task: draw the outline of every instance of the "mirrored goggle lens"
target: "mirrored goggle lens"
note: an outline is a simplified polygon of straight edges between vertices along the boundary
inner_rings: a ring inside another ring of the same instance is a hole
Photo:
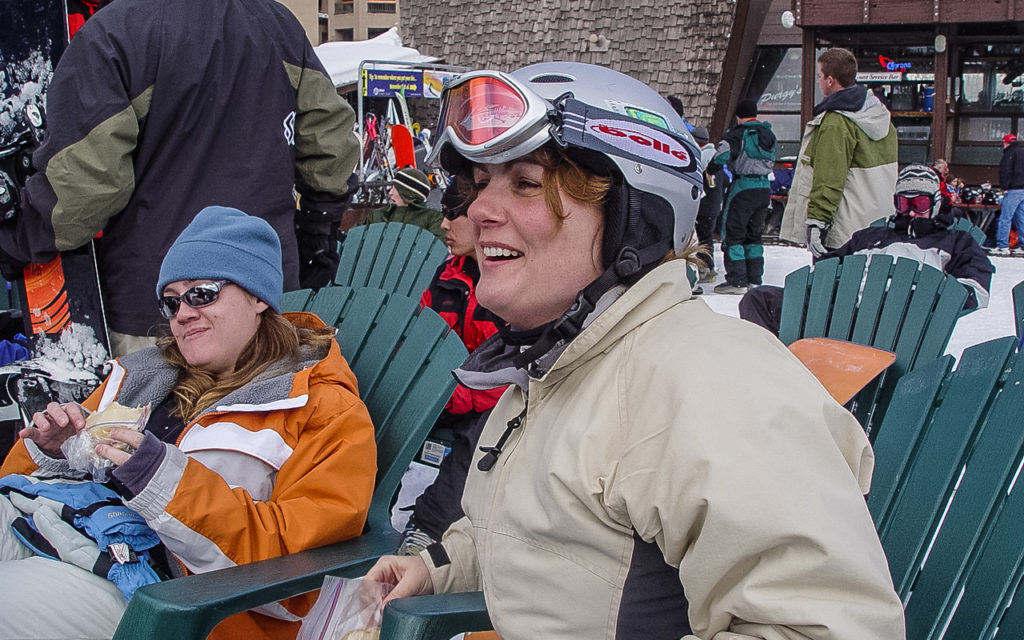
[[[910,196],[899,194],[894,195],[894,204],[897,211],[903,213],[913,211],[919,213],[929,213],[932,208],[932,196],[925,194]]]
[[[473,145],[483,144],[497,138],[514,126],[524,117],[527,111],[527,104],[513,87],[496,78],[483,76],[470,79],[448,90],[446,94],[446,103],[442,127],[452,127],[455,133],[463,142]]]
[[[158,302],[161,313],[165,319],[172,319],[180,309],[181,302],[185,302],[189,306],[193,308],[199,308],[210,305],[217,301],[221,289],[227,281],[219,281],[197,285],[189,289],[179,296],[162,296]]]

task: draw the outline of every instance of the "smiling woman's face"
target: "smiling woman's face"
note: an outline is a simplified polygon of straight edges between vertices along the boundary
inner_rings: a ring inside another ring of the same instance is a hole
[[[599,205],[583,203],[560,194],[563,216],[560,220],[545,204],[543,181],[544,169],[540,164],[527,160],[518,160],[509,163],[475,165],[472,174],[477,194],[469,208],[469,217],[478,228],[476,254],[481,274],[476,293],[480,304],[504,319],[517,329],[531,329],[558,318],[572,305],[578,293],[601,274],[601,241],[603,229],[603,215]]]
[[[169,321],[171,329],[181,353],[190,366],[201,369],[218,378],[233,372],[243,350],[258,329],[261,319],[260,314],[269,307],[247,291],[232,283],[228,283],[223,286],[216,301],[200,308],[192,308],[182,301],[177,312]],[[184,280],[170,283],[164,288],[163,296],[178,296],[194,286],[211,280]]]

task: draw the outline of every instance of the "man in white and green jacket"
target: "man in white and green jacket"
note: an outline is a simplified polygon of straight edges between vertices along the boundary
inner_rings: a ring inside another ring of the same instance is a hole
[[[792,187],[784,214],[780,237],[791,242],[805,243],[815,257],[848,241],[853,233],[867,226],[890,209],[897,172],[897,137],[889,112],[879,99],[863,86],[855,84],[857,60],[847,49],[834,48],[826,51],[818,58],[818,83],[825,97],[813,110],[814,117],[805,127]]]

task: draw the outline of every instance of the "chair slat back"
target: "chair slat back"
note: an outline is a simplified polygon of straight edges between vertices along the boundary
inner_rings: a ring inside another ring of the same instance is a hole
[[[1003,367],[992,365],[998,357],[1005,361],[1007,341],[993,341],[965,351],[958,367],[949,375],[939,396],[940,404],[934,408],[918,449],[897,490],[898,498],[887,517],[877,528],[889,558],[894,584],[901,595],[906,595],[927,548],[927,543],[936,529],[944,507],[952,492],[965,457],[976,437],[979,422],[995,391]],[[883,420],[882,434],[886,427]]]
[[[988,362],[997,369],[998,380],[986,411],[981,417],[962,478],[906,607],[908,624],[916,631],[939,634],[953,614],[958,627],[970,627],[985,619],[996,624],[1019,578],[1019,568],[1024,555],[1024,539],[1021,535],[1021,492],[1012,492],[1024,442],[1024,431],[1021,427],[1020,410],[1024,403],[1024,368],[1015,366],[1012,341],[1001,342],[1003,363],[1009,361],[1010,371],[997,358]],[[982,637],[958,634],[945,636],[955,638]],[[990,371],[981,376],[990,380]]]
[[[1013,287],[1012,292],[1012,301],[1014,310],[1015,322],[1015,328],[1016,334],[1019,339],[1024,340],[1024,280]]]
[[[920,362],[926,362],[942,354],[951,335],[967,295],[966,289],[953,278],[934,268],[906,258],[895,260],[889,255],[876,254],[868,261],[867,255],[855,254],[842,259],[831,258],[800,269],[787,276],[781,311],[780,338],[788,345],[801,338],[826,336],[894,352],[897,356],[893,365],[857,395],[848,406],[869,433],[874,433],[873,425],[887,406],[896,381]]]
[[[952,356],[937,359],[904,376],[898,384],[875,443],[876,471],[868,504],[887,555],[895,587],[906,604],[908,639],[917,640],[946,638],[990,638],[1024,572],[1024,544],[1018,532],[1024,523],[1024,489],[1016,491],[1015,480],[1024,456],[1024,431],[1020,427],[1019,411],[1024,402],[1024,365],[1014,350],[1015,338],[1001,338],[966,349],[957,368],[951,371]]]
[[[393,222],[354,226],[348,233],[342,246],[341,257],[334,285],[377,288],[390,292],[418,299],[429,283],[435,271],[448,254],[447,249],[432,233],[415,225]]]
[[[450,396],[455,384],[450,372],[465,360],[467,353],[462,341],[432,309],[420,307],[417,300],[378,289],[335,286],[322,288],[314,294],[308,291],[292,292],[285,302],[305,301],[301,310],[315,313],[338,328],[336,339],[358,380],[360,395],[367,407],[375,426],[378,451],[378,475],[367,528],[389,524],[390,502],[406,469]]]

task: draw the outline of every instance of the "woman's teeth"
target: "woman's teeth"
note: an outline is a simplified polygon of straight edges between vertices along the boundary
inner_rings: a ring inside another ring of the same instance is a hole
[[[484,247],[483,252],[484,256],[490,258],[512,258],[521,257],[522,253],[511,249],[494,247]]]

